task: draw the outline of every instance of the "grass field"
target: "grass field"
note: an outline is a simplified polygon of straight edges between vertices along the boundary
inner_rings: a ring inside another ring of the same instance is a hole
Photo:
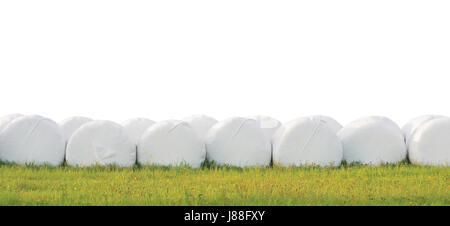
[[[281,167],[249,168],[219,167],[206,163],[201,169],[190,169],[186,167],[146,167],[136,166],[132,168],[102,167],[77,168],[66,166],[55,167],[41,166],[21,166],[12,164],[0,163],[0,205],[450,205],[450,168],[417,166],[406,163],[374,167],[358,165],[343,165],[337,168],[302,167],[286,168]]]

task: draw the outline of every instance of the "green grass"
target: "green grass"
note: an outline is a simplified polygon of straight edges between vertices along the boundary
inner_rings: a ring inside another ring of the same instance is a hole
[[[23,166],[12,164],[0,163],[0,205],[450,205],[450,168],[440,167],[417,166],[405,163],[373,167],[361,165],[343,165],[337,168],[300,167],[286,168],[277,166],[253,168],[220,167],[206,163],[199,169],[190,169],[186,167],[144,167],[137,165],[131,168],[120,168],[112,166],[80,168],[65,166],[56,167],[42,166]]]

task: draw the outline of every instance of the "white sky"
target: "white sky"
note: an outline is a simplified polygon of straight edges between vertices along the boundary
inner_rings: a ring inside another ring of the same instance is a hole
[[[215,1],[211,0],[199,1],[73,1],[0,1],[0,115],[12,113],[40,114],[58,121],[70,116],[78,115],[119,121],[138,116],[158,120],[181,118],[193,114],[207,114],[220,120],[231,116],[268,115],[283,121],[312,114],[325,114],[345,124],[364,115],[385,115],[401,125],[413,117],[428,113],[450,115],[450,1],[394,1],[279,1]]]

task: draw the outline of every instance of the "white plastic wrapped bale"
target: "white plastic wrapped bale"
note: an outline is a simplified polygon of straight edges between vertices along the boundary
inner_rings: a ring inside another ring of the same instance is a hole
[[[450,166],[450,118],[445,117],[442,117],[427,121],[417,128],[410,138],[409,149],[409,158],[412,163],[424,165],[435,165]]]
[[[1,133],[2,129],[12,121],[17,118],[24,116],[25,115],[19,114],[10,114],[8,115],[7,115],[0,117],[0,131]]]
[[[187,165],[194,168],[199,168],[204,160],[205,160],[206,152],[202,141],[187,122],[176,120],[169,120],[156,123],[143,134],[138,145],[138,163],[145,165],[157,165],[172,166]]]
[[[445,116],[437,115],[424,115],[420,116],[410,120],[407,124],[404,125],[402,129],[407,147],[409,146],[409,140],[410,138],[417,128],[429,121],[438,118],[444,117]]]
[[[217,120],[211,117],[203,115],[194,115],[181,119],[186,122],[187,122],[196,133],[203,141],[204,139],[206,134],[211,127],[218,122]]]
[[[392,121],[385,117],[373,116],[360,119],[352,122],[344,127],[338,134],[343,145],[344,155],[344,160],[350,163],[357,162],[364,164],[377,165],[383,163],[396,163],[405,159],[407,154],[406,147],[401,129]]]
[[[117,165],[120,167],[128,167],[133,165],[136,161],[136,148],[124,128],[120,125],[110,121],[96,120],[84,124],[72,134],[72,136],[67,145],[66,154],[66,160],[69,165],[76,166],[110,165]]]
[[[206,138],[207,160],[220,164],[243,167],[250,166],[262,166],[269,165],[271,160],[271,145],[270,140],[266,138],[259,124],[256,120],[252,119],[236,117],[222,121],[214,125],[208,132]]]
[[[281,125],[281,122],[273,118],[268,116],[264,116],[258,115],[259,116],[254,116],[248,117],[255,120],[259,123],[259,124],[262,130],[266,137],[267,138],[270,140],[271,139],[273,135]]]
[[[343,150],[342,145],[336,133],[327,123],[319,117],[305,117],[285,123],[280,128],[274,135],[272,140],[273,150],[273,159],[274,163],[286,166],[316,165],[317,166],[339,166],[343,157]]]
[[[88,122],[92,121],[92,119],[85,117],[78,116],[74,116],[66,119],[60,122],[59,124],[63,132],[66,144],[74,132],[84,124]]]
[[[342,128],[343,128],[341,124],[334,119],[330,117],[321,115],[315,115],[311,116],[308,116],[313,119],[317,119],[321,121],[333,131],[337,134]]]
[[[122,124],[125,129],[129,135],[134,144],[137,145],[143,133],[150,127],[155,124],[155,122],[149,119],[145,118],[134,118],[123,122]]]
[[[0,134],[0,160],[22,164],[26,164],[30,163],[38,165],[47,164],[54,166],[62,164],[64,157],[64,149],[65,145],[62,131],[57,123],[47,118],[35,115],[17,117],[5,126]]]

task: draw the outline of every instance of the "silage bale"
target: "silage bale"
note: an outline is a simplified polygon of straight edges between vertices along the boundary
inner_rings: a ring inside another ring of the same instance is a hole
[[[62,164],[64,157],[64,148],[65,146],[63,133],[58,124],[51,120],[37,115],[32,115],[28,116],[17,117],[9,123],[5,125],[0,134],[0,160],[23,164],[34,164],[38,165],[47,164],[54,166]]]
[[[344,151],[344,160],[350,163],[355,162],[359,162],[364,164],[377,165],[383,163],[396,163],[405,159],[407,154],[406,147],[401,129],[392,121],[385,117],[371,116],[373,117],[366,117],[352,122],[344,127],[338,134],[342,142]]]
[[[270,164],[271,158],[271,146],[270,141],[265,136],[258,122],[253,119],[236,117],[222,121],[214,125],[208,132],[206,138],[207,159],[218,164],[222,164],[241,167],[252,166],[265,166]]]
[[[211,127],[218,122],[217,120],[211,117],[204,115],[191,115],[193,116],[186,117],[182,119],[183,121],[187,122],[196,133],[203,141],[204,139],[206,134]]]
[[[155,165],[172,166],[187,165],[194,168],[200,167],[205,158],[206,152],[202,141],[195,131],[191,128],[189,124],[183,121],[175,120],[167,120],[155,124],[142,135],[138,145],[137,157],[138,163],[145,165]]]
[[[320,115],[314,115],[312,116],[308,116],[313,119],[317,119],[321,121],[327,126],[334,132],[337,134],[343,127],[342,126],[339,122],[332,118],[328,116]]]
[[[306,117],[290,121],[282,125],[274,135],[272,139],[273,151],[273,163],[285,166],[299,166],[306,165],[329,166],[339,166],[343,157],[343,150],[342,145],[334,129],[327,124],[327,122],[319,117]]]
[[[445,116],[437,115],[423,115],[412,119],[406,124],[402,127],[402,129],[407,147],[409,146],[409,142],[410,138],[412,135],[416,130],[418,128],[422,125],[431,120],[435,120],[434,119],[443,117]]]
[[[94,120],[83,125],[72,134],[72,136],[67,145],[66,158],[68,164],[74,166],[112,165],[117,165],[121,167],[129,167],[136,163],[136,148],[130,137],[122,126],[114,122],[101,120]]]
[[[281,122],[271,117],[267,116],[257,115],[258,116],[254,116],[248,117],[255,120],[259,123],[259,124],[261,128],[267,139],[271,140],[271,139],[273,135],[281,125]]]
[[[143,133],[150,127],[155,124],[155,122],[149,119],[145,118],[132,118],[134,119],[130,119],[123,122],[122,125],[125,129],[133,142],[137,147],[137,145]]]
[[[423,123],[419,127],[415,129],[410,138],[409,147],[409,159],[412,163],[424,165],[437,165],[450,166],[450,118],[446,117],[439,117]]]
[[[79,116],[75,116],[66,119],[60,122],[59,124],[63,132],[66,144],[74,132],[84,124],[89,122],[93,120],[92,119],[85,117]]]

